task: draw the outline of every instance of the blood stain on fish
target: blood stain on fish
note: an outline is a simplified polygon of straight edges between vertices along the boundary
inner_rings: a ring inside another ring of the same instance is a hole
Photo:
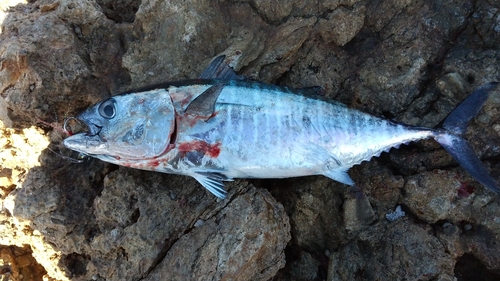
[[[220,153],[220,142],[218,142],[214,144],[208,144],[207,142],[198,140],[196,141],[180,143],[178,146],[179,153],[180,152],[200,151],[204,152],[204,154],[210,156],[208,157],[214,158],[218,157]]]

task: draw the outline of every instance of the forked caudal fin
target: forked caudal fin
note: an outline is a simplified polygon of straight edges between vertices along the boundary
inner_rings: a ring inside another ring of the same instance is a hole
[[[489,189],[500,195],[500,188],[497,182],[490,176],[488,172],[467,142],[460,136],[465,133],[468,122],[476,116],[489,96],[489,92],[498,86],[498,82],[491,82],[480,87],[470,95],[448,115],[443,124],[443,130],[435,138],[447,152],[451,154],[456,161],[472,176],[479,182]]]

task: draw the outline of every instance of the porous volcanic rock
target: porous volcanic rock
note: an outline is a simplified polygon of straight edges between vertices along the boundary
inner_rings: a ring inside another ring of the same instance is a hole
[[[195,180],[185,177],[133,170],[82,157],[62,147],[64,119],[111,95],[150,84],[197,77],[211,60],[221,54],[242,54],[233,66],[241,76],[295,88],[321,86],[320,96],[375,115],[418,126],[435,127],[471,92],[483,83],[500,80],[500,3],[496,1],[366,0],[288,1],[130,0],[39,0],[17,5],[6,12],[0,33],[0,117],[1,123],[0,210],[0,276],[9,280],[194,280],[471,280],[479,275],[485,280],[500,280],[500,208],[497,197],[469,176],[438,144],[431,140],[410,144],[354,167],[349,173],[357,185],[351,188],[321,176],[276,180],[240,180],[227,184],[229,199],[219,200],[201,188]],[[466,137],[493,177],[500,182],[500,89],[494,90],[479,115],[470,122]]]

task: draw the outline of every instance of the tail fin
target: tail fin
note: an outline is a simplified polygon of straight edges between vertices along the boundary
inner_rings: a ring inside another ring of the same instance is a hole
[[[490,176],[488,172],[467,142],[460,136],[465,133],[469,121],[476,116],[489,96],[489,92],[497,86],[499,82],[491,82],[480,87],[470,95],[448,115],[443,124],[443,131],[438,135],[435,138],[443,147],[469,174],[486,187],[500,195],[500,188],[494,179]]]

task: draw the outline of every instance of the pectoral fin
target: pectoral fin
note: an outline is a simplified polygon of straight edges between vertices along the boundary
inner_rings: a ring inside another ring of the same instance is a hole
[[[225,83],[221,82],[216,84],[212,86],[206,90],[201,94],[194,99],[187,107],[184,113],[190,115],[204,117],[208,120],[209,118],[213,116],[215,109],[215,105],[218,98],[223,88]]]
[[[222,199],[225,199],[227,195],[227,191],[224,189],[224,185],[222,181],[229,181],[232,180],[223,175],[218,173],[202,172],[196,172],[190,176],[194,177],[202,186],[203,186],[209,191],[216,196]]]

